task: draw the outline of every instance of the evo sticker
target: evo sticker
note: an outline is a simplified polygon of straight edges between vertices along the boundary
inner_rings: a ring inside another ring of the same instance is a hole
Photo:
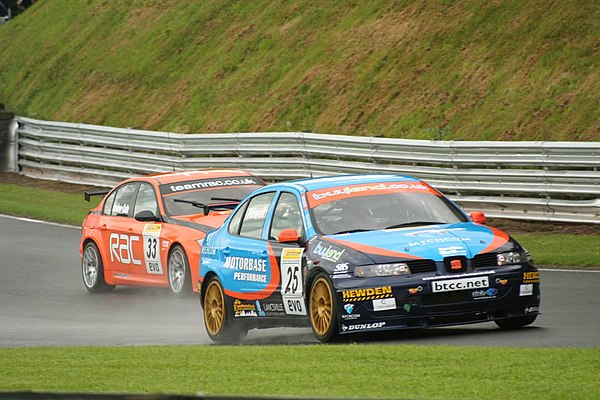
[[[281,293],[286,314],[297,315],[305,315],[307,314],[304,300],[302,296],[303,290],[302,265],[302,256],[304,248],[285,248],[282,250],[281,263]]]
[[[145,224],[143,233],[144,247],[144,255],[147,273],[150,274],[162,274],[163,270],[160,258],[159,243],[162,225],[158,224]]]

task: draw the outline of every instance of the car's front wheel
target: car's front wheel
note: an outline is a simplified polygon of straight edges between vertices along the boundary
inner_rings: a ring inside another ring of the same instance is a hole
[[[169,287],[172,293],[179,294],[186,291],[188,288],[191,289],[191,281],[189,264],[186,253],[182,246],[176,244],[171,250],[169,254],[167,267],[168,275]]]
[[[211,340],[218,343],[237,343],[244,339],[248,330],[241,326],[235,326],[231,322],[226,303],[226,298],[221,283],[217,277],[213,276],[210,280],[204,293],[203,302],[204,323],[207,333]]]
[[[96,293],[103,292],[114,289],[115,285],[110,285],[105,282],[103,263],[98,248],[95,243],[90,241],[84,246],[82,262],[82,275],[84,284],[87,290],[92,293]]]
[[[526,316],[496,320],[495,322],[500,328],[505,329],[515,329],[523,327],[531,324],[537,319],[537,314],[535,315]]]
[[[323,273],[319,273],[316,277],[310,289],[309,306],[310,321],[313,332],[316,338],[322,342],[334,341],[339,336],[337,319],[337,306],[332,285],[328,277]]]

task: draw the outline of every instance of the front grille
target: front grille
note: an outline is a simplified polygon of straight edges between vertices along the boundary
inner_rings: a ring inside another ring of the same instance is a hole
[[[476,255],[473,259],[473,264],[472,264],[474,269],[480,268],[493,267],[497,267],[497,257],[496,253],[487,253],[483,254],[480,254]]]
[[[437,270],[436,265],[434,261],[429,259],[423,259],[421,260],[412,260],[407,262],[411,273],[436,272]]]
[[[437,293],[427,294],[423,296],[422,303],[424,305],[438,305],[458,303],[468,302],[468,298],[466,292],[461,292],[455,291],[457,292]]]

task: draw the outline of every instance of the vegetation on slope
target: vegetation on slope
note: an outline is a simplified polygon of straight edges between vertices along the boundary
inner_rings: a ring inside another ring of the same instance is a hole
[[[600,137],[600,75],[599,71],[600,3],[587,1],[398,1],[224,1],[181,2],[176,0],[88,1],[39,1],[25,13],[0,27],[0,100],[19,115],[48,119],[181,132],[276,131],[305,130],[324,133],[434,139],[497,140],[574,140],[597,141]]]

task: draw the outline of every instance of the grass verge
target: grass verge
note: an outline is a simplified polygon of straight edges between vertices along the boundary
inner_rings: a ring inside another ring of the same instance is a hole
[[[600,393],[600,348],[578,349],[479,348],[475,347],[392,345],[361,345],[350,344],[334,346],[313,345],[299,346],[173,346],[104,348],[100,347],[46,348],[0,348],[0,391],[99,392],[206,394],[214,395],[322,397],[331,398],[377,398],[488,399],[593,399]]]

